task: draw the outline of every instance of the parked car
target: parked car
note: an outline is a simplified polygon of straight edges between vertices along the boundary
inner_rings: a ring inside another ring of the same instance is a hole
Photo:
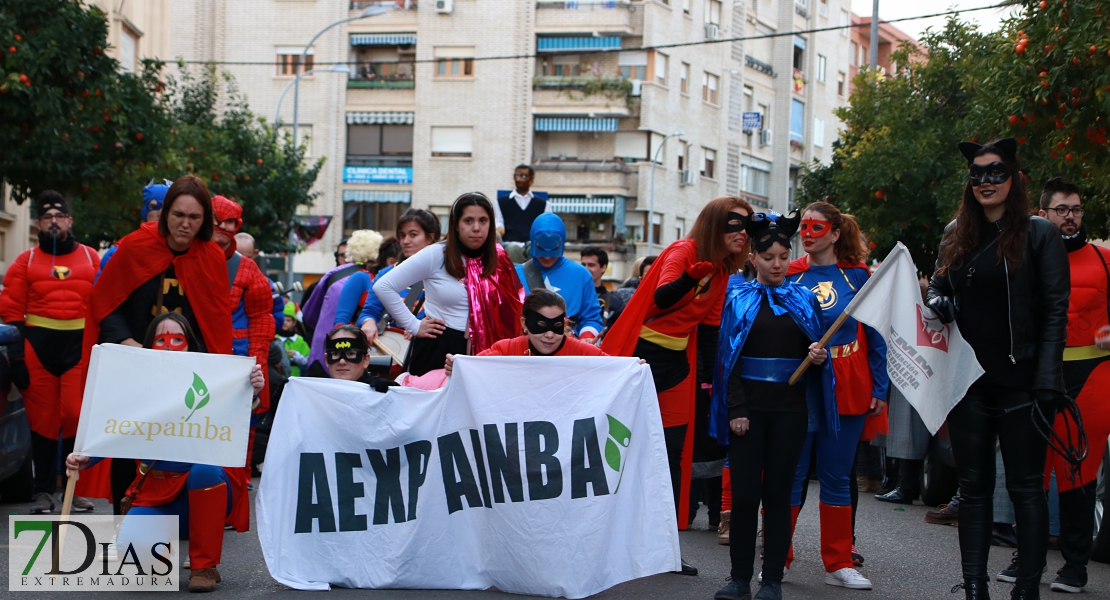
[[[12,386],[6,350],[7,345],[23,342],[19,329],[11,325],[0,325],[0,501],[7,503],[29,502],[33,491],[33,479],[30,431],[22,400],[18,390]]]
[[[1106,470],[1110,462],[1110,445],[1108,445],[1098,471],[1096,493],[1097,497],[1094,516],[1096,536],[1091,556],[1091,560],[1104,563],[1110,563],[1110,531],[1103,527],[1103,520],[1106,513],[1107,491]]]

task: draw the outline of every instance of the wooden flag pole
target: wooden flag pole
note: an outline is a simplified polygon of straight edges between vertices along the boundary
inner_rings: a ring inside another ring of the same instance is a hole
[[[67,470],[68,479],[62,505],[61,514],[61,520],[66,521],[70,515],[75,491],[75,486],[79,476],[77,471],[73,471]],[[58,535],[58,552],[60,556],[63,551],[66,533],[69,528],[60,528]]]
[[[850,315],[846,309],[836,320],[818,342],[820,348],[824,348]],[[806,371],[811,364],[811,359],[807,356],[802,363],[791,376],[789,380],[789,385],[794,385],[798,380]]]
[[[403,360],[381,343],[379,339],[375,338],[373,342],[374,347],[381,351],[386,353],[396,361],[398,365],[402,365],[404,362]]]

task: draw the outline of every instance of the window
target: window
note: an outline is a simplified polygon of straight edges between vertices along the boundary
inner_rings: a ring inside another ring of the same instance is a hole
[[[474,76],[474,48],[459,46],[441,46],[433,48],[436,61],[436,67],[435,78],[465,78]]]
[[[703,82],[703,101],[716,105],[718,102],[718,90],[719,76],[704,71]]]
[[[804,52],[806,47],[805,40],[799,36],[795,36],[793,51],[793,62],[792,64],[793,68],[801,71],[805,71],[805,56]]]
[[[620,52],[618,56],[618,62],[621,77],[625,79],[640,80],[646,79],[648,59],[648,53],[645,51],[630,51],[628,52]]]
[[[840,12],[840,35],[844,37],[849,37],[851,28],[850,16],[848,11],[842,9]]]
[[[659,85],[666,86],[667,84],[667,74],[669,67],[669,57],[665,54],[656,51],[655,58],[655,80]]]
[[[686,231],[685,218],[679,217],[676,220],[676,239],[683,239],[686,235]]]
[[[703,147],[703,158],[702,163],[701,176],[711,179],[714,179],[714,169],[716,158],[716,151],[708,148]]]
[[[662,215],[657,212],[652,215],[653,228],[652,226],[652,236],[653,244],[657,244],[662,245],[661,235],[662,225]],[[646,211],[642,222],[644,226],[643,229],[646,233],[646,226],[648,217],[648,213]]]
[[[768,65],[772,64],[773,58],[773,42],[774,38],[765,36],[773,35],[774,31],[762,26],[752,24],[749,28],[749,32],[750,40],[748,50],[748,54],[754,59]]]
[[[658,164],[665,165],[666,159],[666,149],[663,143],[665,139],[664,135],[652,132],[649,135],[649,147],[648,149],[650,158]]]
[[[828,13],[829,9],[828,4],[828,0],[819,0],[818,4],[819,12],[820,16],[828,17]]]
[[[406,157],[411,159],[413,152],[413,125],[384,125],[378,124],[368,125],[352,124],[347,126],[347,154],[349,162],[351,157]]]
[[[768,195],[768,189],[771,167],[770,163],[756,159],[751,159],[750,163],[741,165],[741,191],[748,194],[766,198]]]
[[[468,158],[472,156],[472,127],[460,127],[432,126],[431,131],[431,149],[433,157],[464,157]]]
[[[851,64],[853,66],[859,66],[858,57],[859,50],[857,42],[850,42]]]
[[[680,173],[685,169],[687,163],[685,158],[688,152],[688,143],[683,141],[679,141],[678,144],[677,168]]]
[[[797,99],[792,99],[791,114],[790,137],[791,141],[800,143],[804,142],[804,117],[805,107],[804,102]]]
[[[720,24],[722,8],[722,2],[719,0],[706,0],[706,5],[705,22],[708,24]]]
[[[689,82],[691,66],[689,63],[683,62],[682,61],[680,71],[680,91],[684,94],[689,94]]]
[[[121,70],[133,73],[136,69],[136,63],[138,40],[138,36],[126,27],[121,27],[120,36],[119,61]]]
[[[859,66],[867,66],[869,63],[869,45],[860,45],[860,55]]]
[[[560,55],[552,57],[554,76],[561,77],[574,77],[580,75],[579,66],[581,63],[580,55]]]
[[[818,54],[817,61],[817,69],[816,78],[819,83],[826,83],[826,74],[827,60],[825,56]]]
[[[691,15],[691,10],[692,0],[682,0],[682,10],[685,15]]]
[[[843,97],[846,95],[846,74],[843,72],[838,72],[837,77],[837,92],[838,96]]]
[[[357,230],[366,229],[392,233],[395,229],[398,218],[410,207],[410,203],[390,202],[344,202],[344,235],[349,235]]]
[[[812,134],[813,138],[812,143],[814,147],[824,147],[824,121],[819,118],[813,118],[813,130]]]
[[[631,161],[648,159],[648,147],[649,145],[647,132],[617,132],[615,135],[615,141],[614,156]]]
[[[276,74],[279,76],[293,76],[297,73],[301,55],[303,48],[279,48],[277,51],[277,65]],[[300,73],[303,74],[313,69],[314,61],[314,49],[309,49],[308,53],[305,57],[305,61],[304,65],[300,65]]]

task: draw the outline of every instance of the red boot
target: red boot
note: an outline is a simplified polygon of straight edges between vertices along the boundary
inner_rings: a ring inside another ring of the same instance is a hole
[[[794,554],[792,541],[798,518],[801,510],[801,506],[791,506],[791,543],[788,550],[787,558],[785,564],[785,568],[789,569],[794,558]]]
[[[831,573],[844,568],[854,568],[851,554],[852,540],[851,506],[834,506],[820,503],[821,556],[827,573]]]
[[[189,554],[192,570],[214,568],[221,562],[225,516],[227,512],[228,494],[227,483],[222,483],[208,488],[189,490]]]

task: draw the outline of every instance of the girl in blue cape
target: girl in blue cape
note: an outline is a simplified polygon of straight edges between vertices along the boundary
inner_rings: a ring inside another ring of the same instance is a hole
[[[785,280],[790,257],[790,239],[798,228],[798,218],[755,213],[746,226],[753,246],[749,259],[756,271],[755,280],[733,284],[727,291],[722,316],[710,420],[710,435],[728,446],[733,501],[730,536],[731,582],[714,595],[719,600],[740,600],[750,598],[760,503],[764,511],[764,554],[761,586],[755,600],[781,600],[781,584],[791,537],[791,492],[795,472],[808,431],[836,432],[839,428],[831,365],[826,350],[816,343],[824,330],[818,298],[805,287]],[[807,356],[814,365],[796,386],[788,385],[789,378]]]

